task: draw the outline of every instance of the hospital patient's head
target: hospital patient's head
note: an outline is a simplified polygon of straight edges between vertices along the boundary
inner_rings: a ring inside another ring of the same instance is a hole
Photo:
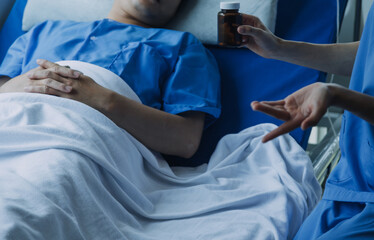
[[[165,24],[174,16],[177,9],[181,1],[182,0],[114,0],[113,7],[108,17],[117,21],[127,23],[146,26],[150,26],[157,27],[161,26]]]

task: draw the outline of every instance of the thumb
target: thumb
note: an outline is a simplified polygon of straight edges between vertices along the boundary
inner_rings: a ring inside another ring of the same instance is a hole
[[[301,123],[301,129],[304,130],[305,130],[310,127],[316,126],[322,117],[323,115],[323,113],[319,112],[315,112],[311,114]]]
[[[248,25],[243,25],[239,26],[237,30],[239,34],[240,34],[248,36],[255,36],[259,34],[262,30]]]

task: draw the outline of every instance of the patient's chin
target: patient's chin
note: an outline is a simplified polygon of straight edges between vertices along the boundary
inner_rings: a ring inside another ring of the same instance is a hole
[[[161,18],[157,16],[153,15],[146,15],[148,16],[144,16],[142,22],[150,26],[155,27],[161,27],[165,25],[169,22],[170,19],[168,18]]]
[[[133,14],[138,20],[150,26],[159,27],[163,26],[171,20],[171,19],[175,14],[176,7],[171,7],[173,6],[167,8],[156,1],[150,0],[134,0],[133,3],[133,8],[137,12]]]

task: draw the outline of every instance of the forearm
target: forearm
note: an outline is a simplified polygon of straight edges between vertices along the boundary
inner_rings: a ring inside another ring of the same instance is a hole
[[[360,42],[336,44],[315,44],[300,42],[281,40],[277,51],[272,58],[319,70],[325,72],[350,76],[352,72],[353,67],[359,43]]]
[[[331,106],[339,107],[351,112],[357,116],[369,122],[370,124],[374,125],[374,97],[369,95],[363,94],[362,93],[345,88],[336,84],[328,84],[328,88],[332,97],[331,100]]]
[[[195,112],[186,113],[184,116],[174,115],[146,106],[115,93],[110,93],[109,102],[105,102],[105,107],[101,108],[101,111],[119,126],[127,131],[146,146],[152,149],[165,154],[178,156],[188,158],[192,156],[196,151],[199,145],[204,123],[204,114]]]

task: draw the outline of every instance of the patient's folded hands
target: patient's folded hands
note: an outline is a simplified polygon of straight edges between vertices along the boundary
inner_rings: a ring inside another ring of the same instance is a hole
[[[98,110],[102,110],[106,108],[109,97],[110,98],[112,91],[101,86],[89,77],[78,71],[46,60],[37,60],[39,67],[33,69],[26,73],[11,79],[4,83],[0,88],[0,93],[13,92],[22,92],[37,93],[53,95],[60,97],[72,99],[86,104]]]
[[[326,84],[318,83],[313,84],[303,88],[290,95],[283,100],[275,101],[264,101],[260,102],[254,101],[251,105],[253,110],[262,112],[286,122],[265,136],[262,140],[264,143],[281,135],[289,132],[299,127],[300,127],[304,130],[317,124],[322,117],[326,112],[331,103],[331,96]]]
[[[27,85],[24,89],[27,92],[32,92],[53,95],[78,101],[86,104],[98,110],[102,110],[106,108],[108,104],[108,100],[112,92],[111,90],[105,88],[98,84],[91,78],[78,71],[79,70],[70,69],[70,67],[61,66],[47,60],[38,60],[37,62],[40,67],[36,70],[26,75],[35,83]]]
[[[31,70],[28,72],[11,79],[1,86],[0,91],[1,93],[10,92],[35,92],[53,95],[59,95],[59,93],[68,93],[72,91],[72,80],[78,78],[81,74],[80,72],[64,67],[58,65],[48,61],[44,60],[37,60],[38,64],[44,64],[44,67],[41,66]]]

